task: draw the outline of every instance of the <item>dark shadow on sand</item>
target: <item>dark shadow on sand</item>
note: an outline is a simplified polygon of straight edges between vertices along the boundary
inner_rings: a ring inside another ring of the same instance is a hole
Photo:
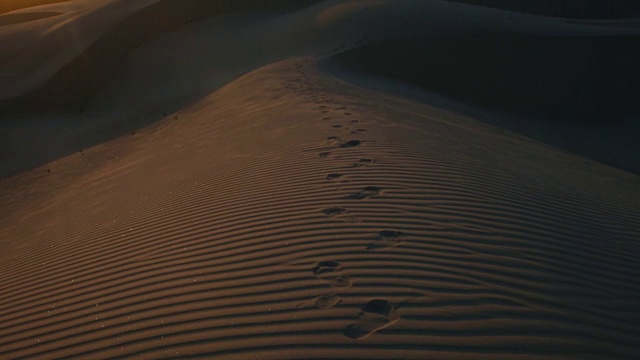
[[[469,103],[517,114],[571,122],[615,122],[628,115],[639,113],[640,75],[640,37],[633,36],[571,37],[529,35],[508,33],[491,33],[418,41],[385,41],[338,54],[337,59],[342,65],[354,70],[398,79]]]

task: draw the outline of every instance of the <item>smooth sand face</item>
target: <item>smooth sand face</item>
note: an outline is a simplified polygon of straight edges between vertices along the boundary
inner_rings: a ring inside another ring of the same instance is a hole
[[[385,91],[350,84],[354,76],[343,78],[318,68],[318,60],[367,42],[375,35],[360,32],[325,42],[320,35],[317,48],[309,47],[310,55],[279,61],[266,57],[271,63],[243,75],[153,124],[0,181],[0,358],[144,358],[197,357],[223,359],[377,358],[429,359],[631,359],[639,356],[637,323],[639,284],[640,192],[638,177],[434,106]],[[325,4],[260,24],[277,29],[307,23],[332,4]],[[127,79],[142,79],[126,71],[158,47],[152,47],[131,56],[103,94],[127,89]],[[403,21],[395,17],[378,33],[396,36],[406,31]],[[167,96],[169,87],[160,80],[146,80],[160,88]],[[340,36],[341,21],[327,26]],[[141,95],[139,109],[152,102]],[[167,69],[172,57],[157,69]],[[348,16],[365,18],[361,11]],[[141,81],[128,84],[142,89]],[[373,7],[371,17],[381,16]],[[240,47],[227,53],[240,54]]]
[[[26,23],[37,20],[44,19],[58,15],[62,13],[54,12],[31,12],[29,13],[22,13],[8,14],[0,16],[0,26],[4,26],[21,24]]]

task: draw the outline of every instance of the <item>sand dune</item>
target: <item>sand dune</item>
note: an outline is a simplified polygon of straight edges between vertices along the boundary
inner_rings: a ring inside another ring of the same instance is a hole
[[[626,116],[635,115],[638,110],[634,94],[640,92],[640,72],[635,65],[640,59],[640,36],[608,36],[578,37],[542,36],[494,32],[449,38],[445,37],[430,41],[418,40],[402,42],[390,40],[339,54],[340,61],[348,66],[379,75],[393,77],[466,102],[523,115],[535,116],[556,121],[618,123]]]
[[[84,2],[94,7],[90,13],[92,21],[100,21],[109,27],[95,29],[93,34],[81,34],[88,38],[85,44],[79,43],[67,56],[70,61],[57,68],[53,68],[48,78],[36,80],[20,93],[0,94],[7,98],[1,104],[0,110],[20,113],[26,111],[79,110],[84,104],[110,77],[129,52],[150,39],[193,21],[203,18],[236,12],[251,11],[279,11],[295,9],[303,6],[302,1],[291,1],[271,6],[259,1],[219,1],[213,2],[206,0],[146,0],[141,2],[105,1]],[[57,24],[50,32],[70,31],[74,37],[78,35],[74,29],[80,21],[76,20],[65,28],[57,29]],[[39,41],[43,43],[61,35],[49,33]],[[10,14],[14,17],[36,16],[41,13]],[[41,58],[38,62],[44,62],[49,59]],[[35,58],[41,54],[29,54]]]
[[[477,34],[402,41],[386,40],[347,51],[325,63],[325,67],[334,72],[356,74],[355,82],[372,84],[370,74],[414,85],[424,91],[422,97],[458,112],[464,113],[535,139],[603,162],[634,173],[640,174],[640,163],[636,159],[640,150],[637,140],[637,118],[639,111],[635,94],[639,93],[640,73],[635,65],[640,59],[640,37],[620,35],[614,36],[554,36],[491,32]],[[418,99],[421,93],[414,88],[402,92]],[[394,92],[386,81],[380,81],[378,89]]]
[[[4,1],[0,6],[0,14],[28,8],[51,4],[68,2],[70,0],[22,0],[18,1]]]
[[[0,358],[87,358],[346,359],[631,359],[640,357],[640,298],[640,186],[638,176],[480,122],[472,117],[395,91],[391,80],[383,91],[344,73],[327,72],[325,61],[344,51],[392,37],[403,41],[417,34],[401,17],[376,25],[382,13],[405,13],[407,5],[344,6],[332,1],[284,16],[275,22],[249,22],[270,29],[299,29],[299,37],[325,30],[300,51],[303,56],[276,60],[288,51],[269,53],[259,60],[271,61],[143,128],[0,181]],[[163,45],[212,27],[203,22],[131,54],[86,114],[108,104],[106,94],[132,87],[155,83],[125,71]],[[354,19],[373,19],[359,23],[367,33],[347,31]],[[465,7],[435,1],[453,13]],[[169,87],[159,79],[158,92],[170,96]],[[210,74],[196,64],[194,73]],[[183,86],[174,95],[188,93]]]

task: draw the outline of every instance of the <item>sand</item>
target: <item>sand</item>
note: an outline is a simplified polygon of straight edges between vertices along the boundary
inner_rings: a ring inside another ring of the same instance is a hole
[[[56,113],[70,133],[87,138],[86,148],[0,179],[0,358],[79,358],[358,359],[631,359],[639,357],[640,239],[640,183],[636,175],[484,122],[455,101],[433,102],[418,89],[389,80],[386,88],[373,73],[327,67],[342,59],[335,55],[391,37],[407,39],[417,35],[410,22],[429,10],[463,24],[473,18],[467,5],[433,2],[430,9],[417,4],[350,6],[329,2],[299,10],[267,15],[240,14],[203,20],[160,35],[130,53],[104,83],[96,83],[97,94],[82,113]],[[216,26],[246,29],[235,41],[217,43],[238,61],[220,61],[217,69],[206,70],[205,62],[217,56],[202,50],[206,32]],[[513,26],[595,32],[590,26],[511,12],[519,19]],[[169,73],[175,57],[161,58],[157,50],[181,41],[180,55],[192,59],[193,67],[175,66],[178,75]],[[274,35],[271,50],[245,48],[252,35],[266,29]],[[121,124],[142,113],[149,117],[128,129]],[[19,115],[36,125],[39,117],[24,108]],[[600,32],[628,34],[634,29],[606,27]],[[159,61],[142,74],[143,61],[155,57]],[[15,150],[6,168],[26,153]],[[399,14],[382,24],[378,20],[386,14]],[[94,132],[109,132],[112,139],[103,140]],[[6,115],[6,121],[17,121],[18,115]],[[109,96],[123,92],[125,99]]]

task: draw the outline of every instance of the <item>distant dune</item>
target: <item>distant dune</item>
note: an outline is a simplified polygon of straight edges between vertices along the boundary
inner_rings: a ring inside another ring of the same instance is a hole
[[[515,1],[493,0],[446,0],[455,2],[497,8],[512,11],[548,16],[568,18],[591,19],[618,19],[631,18],[640,16],[640,3],[634,0],[564,0],[560,1],[554,0],[521,0]]]
[[[640,36],[607,36],[579,37],[547,36],[510,33],[479,33],[470,35],[453,37],[440,37],[434,40],[402,41],[389,40],[341,53],[337,58],[348,66],[379,75],[392,77],[469,102],[498,110],[543,117],[560,121],[617,123],[624,117],[640,113],[640,108],[636,96],[640,91]]]
[[[298,9],[302,7],[312,5],[315,1],[303,1],[269,2],[250,0],[236,1],[226,0],[222,1],[200,0],[151,0],[150,5],[116,22],[96,40],[92,42],[59,70],[43,84],[19,96],[0,100],[0,112],[18,114],[26,112],[55,111],[81,111],[85,102],[95,94],[96,90],[106,83],[117,67],[130,51],[151,39],[178,27],[203,18],[238,12],[260,12],[264,13]],[[36,17],[43,13],[15,14],[6,21]],[[1,24],[4,17],[0,17]]]
[[[61,3],[71,1],[69,0],[7,0],[0,3],[0,14],[2,14],[13,11],[38,6],[50,4]]]
[[[427,90],[432,94],[452,99],[470,112],[451,102],[447,108],[469,114],[478,109],[483,109],[493,114],[479,117],[485,121],[626,170],[640,175],[637,118],[640,112],[637,96],[640,90],[640,39],[637,35],[601,36],[560,36],[486,31],[464,35],[402,40],[383,40],[340,53],[324,63],[335,71],[355,74],[362,80],[372,75],[400,81]],[[380,82],[382,90],[387,86]]]
[[[640,358],[640,177],[628,169],[638,169],[638,107],[627,94],[638,90],[637,41],[640,31],[636,20],[578,21],[447,1],[216,2],[164,0],[75,0],[19,10],[0,29],[0,90],[6,101],[0,112],[0,359],[102,359],[141,358],[266,359],[627,360]],[[61,14],[36,19],[42,11]]]

